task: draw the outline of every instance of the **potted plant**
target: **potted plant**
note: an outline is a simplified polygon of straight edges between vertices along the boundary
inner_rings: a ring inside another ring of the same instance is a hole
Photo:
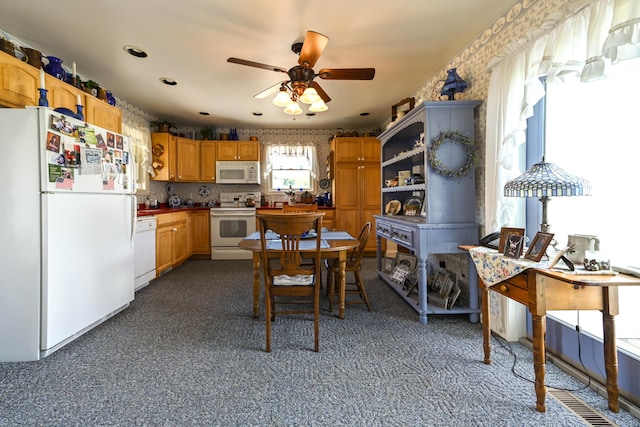
[[[176,128],[175,124],[168,120],[164,119],[162,120],[155,120],[150,122],[150,125],[156,127],[157,131],[157,132],[164,133],[168,133],[172,128]]]
[[[203,127],[200,131],[200,133],[202,137],[203,140],[208,140],[213,139],[213,130],[211,126],[206,126],[208,127]]]

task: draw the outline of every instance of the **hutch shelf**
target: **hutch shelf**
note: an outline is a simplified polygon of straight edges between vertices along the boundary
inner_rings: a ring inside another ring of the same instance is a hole
[[[464,244],[477,244],[479,227],[475,219],[475,173],[473,166],[461,176],[450,176],[436,171],[428,160],[428,152],[434,141],[440,139],[442,134],[456,133],[470,138],[474,137],[474,111],[481,101],[442,101],[438,102],[424,102],[418,105],[379,136],[382,145],[381,174],[382,178],[381,203],[381,215],[375,215],[376,227],[377,270],[379,276],[418,312],[421,323],[426,324],[428,314],[469,314],[472,322],[479,322],[478,288],[470,285],[468,291],[468,304],[445,309],[428,303],[427,262],[429,255],[465,253],[457,247]],[[417,297],[392,280],[390,275],[382,271],[383,243],[385,239],[409,250],[417,257]],[[447,170],[454,171],[464,166],[468,158],[468,148],[457,140],[442,141],[437,150],[437,158]],[[416,198],[423,202],[418,215],[403,215],[403,210],[396,212],[395,206],[406,206],[408,201]],[[476,274],[470,262],[468,275],[470,279]],[[406,186],[405,176],[413,178]]]

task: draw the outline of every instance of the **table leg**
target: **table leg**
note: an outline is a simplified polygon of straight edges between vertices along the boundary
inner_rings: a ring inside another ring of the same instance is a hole
[[[340,319],[344,319],[345,308],[346,288],[346,275],[345,271],[346,265],[346,251],[339,251],[338,255],[339,275],[338,273],[339,293],[339,312],[338,316]]]
[[[260,258],[261,256],[259,252],[253,252],[253,317],[258,319],[259,315],[259,306],[260,284]]]
[[[608,397],[608,408],[614,412],[619,412],[619,389],[617,380],[618,376],[618,362],[616,342],[615,323],[615,315],[619,313],[618,300],[618,287],[605,287],[603,290],[603,308],[602,312],[603,318],[603,334],[604,354],[606,378],[606,386]]]
[[[491,344],[490,340],[491,336],[490,323],[490,300],[489,289],[485,287],[481,279],[478,280],[478,285],[481,295],[481,307],[483,339],[484,361],[485,364],[490,364]]]
[[[546,361],[545,348],[546,320],[546,315],[538,315],[532,314],[533,344],[534,367],[535,379],[536,405],[536,409],[540,412],[545,412],[546,408],[545,401],[546,397],[545,374],[545,365]]]

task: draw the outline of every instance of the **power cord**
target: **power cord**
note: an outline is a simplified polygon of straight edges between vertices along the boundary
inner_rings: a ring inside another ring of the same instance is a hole
[[[511,346],[508,342],[493,331],[491,331],[491,335],[499,345],[513,357],[513,362],[511,367],[511,371],[515,377],[534,384],[536,381],[526,377],[516,371],[516,367],[518,359],[517,355],[513,350]],[[545,383],[545,387],[553,388],[557,390],[572,392],[580,391],[589,388],[591,383],[591,379],[582,360],[581,351],[580,334],[579,321],[576,330],[578,333],[578,354],[580,363],[583,369],[583,373],[587,376],[588,380],[587,384],[583,385],[582,387],[571,389],[563,387],[557,387]]]

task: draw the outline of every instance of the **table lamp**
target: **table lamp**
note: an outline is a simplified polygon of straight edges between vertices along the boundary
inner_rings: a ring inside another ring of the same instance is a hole
[[[506,183],[504,187],[504,196],[511,197],[538,197],[542,204],[542,222],[540,227],[540,231],[545,232],[550,232],[550,226],[547,221],[547,204],[551,197],[574,196],[582,196],[591,195],[591,186],[588,180],[572,175],[563,170],[554,164],[545,162],[544,156],[541,162],[535,164],[527,171],[518,177]]]

